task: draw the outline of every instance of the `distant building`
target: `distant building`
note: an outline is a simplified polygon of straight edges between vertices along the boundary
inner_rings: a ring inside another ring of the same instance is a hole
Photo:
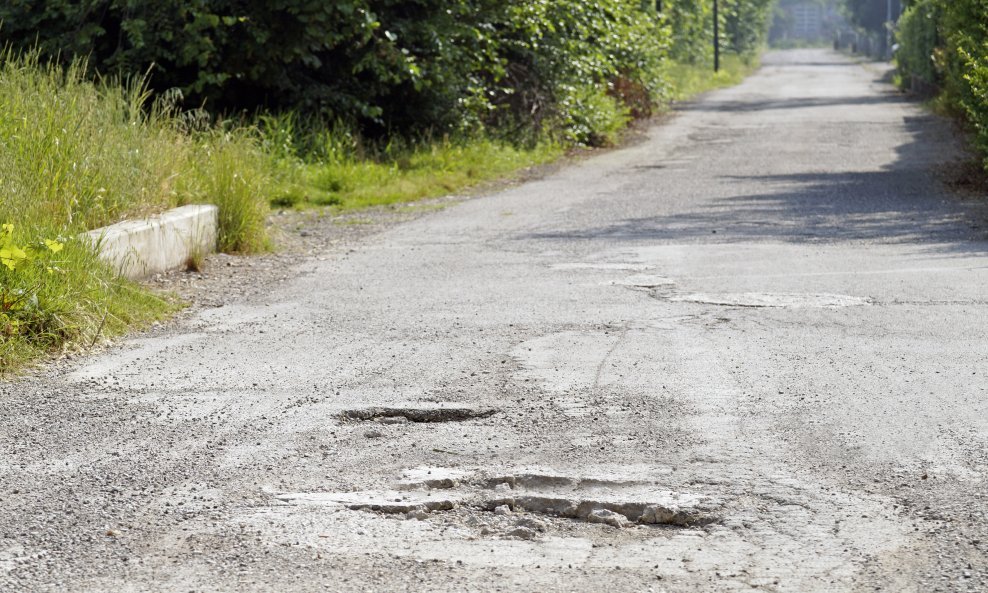
[[[839,11],[836,0],[781,0],[777,8],[769,39],[771,44],[778,46],[808,45],[828,43],[833,39],[835,32],[843,26],[844,20]]]
[[[790,6],[790,11],[792,19],[792,36],[797,39],[814,40],[820,39],[823,31],[823,7],[817,4],[805,3]]]

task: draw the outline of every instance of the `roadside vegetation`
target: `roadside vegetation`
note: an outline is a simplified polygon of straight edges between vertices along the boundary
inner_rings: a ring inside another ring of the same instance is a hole
[[[82,231],[186,203],[205,202],[217,203],[223,212],[220,242],[225,249],[250,252],[263,248],[266,205],[260,197],[275,189],[276,171],[270,158],[261,151],[259,135],[243,130],[195,129],[191,116],[179,114],[164,99],[153,103],[140,81],[128,85],[111,81],[91,82],[84,75],[84,64],[76,61],[67,68],[40,63],[36,53],[18,55],[8,51],[0,56],[0,222],[4,223],[0,256],[0,371],[66,344],[91,344],[131,326],[155,319],[174,309],[172,304],[120,279],[94,256],[91,248],[74,238]]]
[[[247,254],[271,248],[264,224],[270,207],[326,207],[341,210],[408,201],[455,192],[558,157],[573,147],[612,146],[630,121],[649,117],[674,100],[738,81],[756,65],[772,0],[721,0],[723,71],[712,76],[712,0],[670,0],[657,12],[654,2],[634,0],[505,2],[490,0],[359,0],[325,3],[286,0],[276,12],[265,3],[169,1],[163,4],[60,0],[46,3],[6,3],[0,11],[0,223],[4,224],[0,247],[0,373],[45,353],[88,347],[119,332],[165,316],[177,305],[117,277],[75,236],[88,229],[190,203],[214,203],[220,207],[220,249]]]
[[[988,0],[908,0],[898,24],[896,38],[899,47],[896,56],[899,84],[903,87],[934,98],[934,105],[938,111],[951,115],[964,122],[970,129],[984,169],[988,172]]]

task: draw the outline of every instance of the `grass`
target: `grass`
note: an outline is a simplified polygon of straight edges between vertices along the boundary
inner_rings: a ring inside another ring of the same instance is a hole
[[[267,194],[273,191],[276,174],[271,158],[262,151],[256,130],[213,128],[171,108],[167,99],[149,105],[149,95],[141,81],[90,83],[84,75],[85,65],[77,62],[66,69],[40,65],[35,55],[19,56],[9,53],[0,54],[0,177],[0,221],[21,224],[35,220],[60,231],[78,232],[116,222],[126,217],[151,214],[179,205],[203,201],[217,204],[222,212],[221,240],[226,249],[250,252],[265,247],[262,220]]]
[[[36,56],[0,52],[0,223],[8,225],[6,243],[29,256],[0,266],[0,374],[46,352],[91,346],[100,339],[169,314],[176,306],[116,277],[115,272],[99,262],[88,247],[75,238],[80,232],[136,216],[143,216],[188,203],[212,202],[220,208],[220,246],[226,250],[248,252],[267,248],[264,223],[270,196],[279,181],[277,165],[262,149],[257,130],[210,125],[171,108],[167,100],[152,104],[141,81],[87,81],[83,62],[64,68],[42,65]],[[65,246],[57,253],[45,252],[43,240],[56,240]]]
[[[176,301],[149,292],[130,282],[119,279],[84,243],[67,240],[56,254],[42,247],[33,249],[26,236],[37,233],[38,227],[26,228],[20,233],[14,226],[13,239],[23,247],[28,257],[11,266],[0,266],[0,375],[4,375],[46,354],[68,348],[79,350],[90,348],[115,335],[164,317],[180,308]]]
[[[743,57],[731,54],[722,56],[719,72],[713,72],[712,65],[700,65],[672,62],[669,67],[667,75],[673,87],[671,95],[672,100],[680,101],[688,99],[700,94],[720,88],[725,88],[738,84],[761,66],[757,59]]]
[[[325,162],[302,165],[295,190],[276,199],[279,205],[306,205],[331,206],[341,211],[408,202],[455,193],[484,182],[509,176],[521,169],[556,159],[565,152],[560,144],[544,143],[532,148],[522,148],[486,139],[469,141],[439,141],[391,151],[377,158],[346,157]]]

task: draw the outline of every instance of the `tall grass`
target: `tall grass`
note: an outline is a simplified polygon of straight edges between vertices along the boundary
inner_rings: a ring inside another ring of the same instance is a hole
[[[178,186],[180,203],[212,203],[219,207],[219,225],[218,248],[223,251],[244,252],[257,252],[269,249],[265,221],[269,210],[268,201],[277,194],[285,176],[277,167],[272,156],[262,152],[256,130],[249,128],[241,128],[230,131],[215,130],[200,134],[190,159],[183,168]]]
[[[6,53],[0,56],[0,220],[18,222],[35,221],[56,228],[80,230],[114,222],[125,215],[164,209],[174,202],[175,173],[185,158],[186,143],[175,141],[177,136],[160,113],[141,111],[147,97],[141,85],[117,86],[84,82],[84,64],[77,63],[64,70],[40,65],[34,56],[19,57]]]
[[[0,373],[45,351],[92,345],[101,338],[164,315],[175,306],[115,276],[114,271],[102,264],[88,246],[74,239],[80,232],[131,217],[149,215],[174,206],[195,202],[215,203],[220,209],[220,247],[229,251],[255,251],[267,248],[264,222],[269,200],[280,180],[274,159],[262,150],[257,129],[213,126],[174,110],[167,100],[152,103],[142,81],[88,81],[85,64],[77,62],[66,68],[42,64],[35,54],[20,55],[0,51],[0,223],[13,225],[11,244],[33,256],[15,265],[0,265]],[[45,252],[43,239],[60,238],[65,247],[57,253]]]
[[[221,242],[227,249],[249,251],[264,246],[264,227],[256,222],[275,186],[274,163],[260,148],[256,132],[248,128],[227,132],[199,123],[173,109],[167,99],[151,103],[142,80],[89,82],[85,76],[85,63],[76,62],[67,68],[41,64],[35,54],[15,55],[8,51],[0,54],[0,222],[39,224],[64,232],[75,232],[116,222],[124,217],[150,214],[197,200],[217,204],[222,212]]]

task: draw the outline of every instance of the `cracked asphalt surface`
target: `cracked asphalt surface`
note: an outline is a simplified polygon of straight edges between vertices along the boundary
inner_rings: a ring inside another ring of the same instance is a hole
[[[988,589],[988,340],[988,208],[983,200],[953,195],[936,181],[937,165],[962,156],[951,129],[879,80],[881,73],[821,49],[768,54],[760,71],[738,87],[707,95],[649,131],[645,140],[496,194],[472,199],[304,258],[277,282],[95,355],[0,386],[0,591],[647,591],[692,592],[983,591]]]

